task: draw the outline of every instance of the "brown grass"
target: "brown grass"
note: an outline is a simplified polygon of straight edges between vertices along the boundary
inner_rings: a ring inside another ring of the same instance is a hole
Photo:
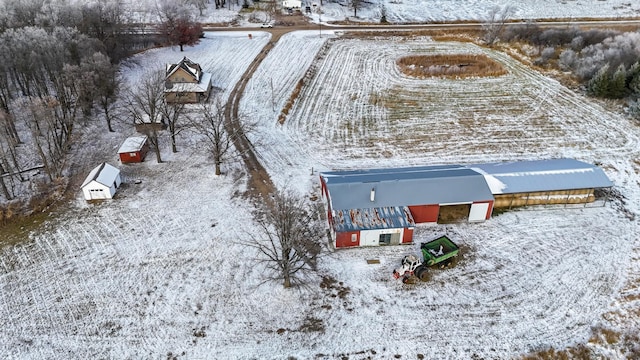
[[[615,331],[609,329],[599,328],[595,334],[593,334],[589,342],[594,343],[598,343],[602,344],[603,342],[610,345],[615,344],[619,342],[621,338],[621,334]]]
[[[617,346],[617,347],[625,350],[627,359],[637,359],[640,354],[640,346],[638,346],[640,339],[632,330],[626,333],[620,333],[613,330],[601,328],[593,328],[591,338],[588,343],[595,344],[599,344],[605,347]],[[579,344],[565,349],[559,350],[551,348],[540,350],[534,353],[523,356],[521,359],[526,360],[556,360],[560,359],[575,360],[589,360],[601,357],[594,353],[589,346]]]
[[[437,77],[448,78],[490,77],[500,76],[508,73],[502,66],[485,55],[477,54],[439,54],[437,55],[424,55],[408,56],[400,58],[396,62],[400,69],[404,74],[412,77],[421,78]]]
[[[282,110],[278,120],[280,124],[284,123],[289,112],[296,100],[299,95],[304,84],[304,83],[303,79],[300,79],[297,84],[287,102]]]

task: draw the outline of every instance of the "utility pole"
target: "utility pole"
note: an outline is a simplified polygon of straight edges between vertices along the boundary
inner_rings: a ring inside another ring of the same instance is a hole
[[[322,8],[320,5],[319,10],[319,36],[321,39],[322,35],[322,27],[321,16],[322,12]]]
[[[271,93],[272,107],[272,111],[275,112],[275,97],[274,92],[273,81],[271,77],[270,80]]]

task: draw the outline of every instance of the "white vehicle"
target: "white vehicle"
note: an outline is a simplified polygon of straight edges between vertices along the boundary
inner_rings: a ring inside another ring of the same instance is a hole
[[[264,22],[266,23],[262,23],[260,27],[263,28],[273,28],[273,24],[270,22]]]
[[[403,258],[401,264],[403,265],[399,268],[394,270],[393,275],[395,279],[402,278],[402,283],[411,283],[415,282],[413,279],[417,278],[423,281],[427,279],[427,268],[423,265],[421,261],[417,256],[413,255],[408,255]]]

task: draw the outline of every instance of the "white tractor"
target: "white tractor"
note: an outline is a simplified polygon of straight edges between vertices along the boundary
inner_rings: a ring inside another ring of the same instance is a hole
[[[403,283],[415,283],[419,280],[424,281],[429,281],[428,267],[435,266],[442,268],[448,267],[452,263],[453,259],[457,257],[459,252],[459,247],[454,243],[445,235],[431,241],[421,244],[420,248],[424,260],[422,261],[416,255],[408,255],[403,258],[401,267],[394,270],[393,275],[395,279],[402,278]]]
[[[413,255],[406,255],[402,260],[402,266],[399,268],[394,270],[393,275],[395,279],[402,278],[402,283],[415,283],[419,279],[423,281],[427,281],[428,274],[427,267],[423,265],[421,260],[417,256]]]

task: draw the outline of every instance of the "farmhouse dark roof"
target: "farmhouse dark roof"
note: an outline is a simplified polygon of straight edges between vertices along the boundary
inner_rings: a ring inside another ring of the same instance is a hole
[[[469,165],[468,167],[484,174],[493,194],[503,194],[580,189],[599,188],[607,188],[614,185],[600,167],[573,159],[562,159],[554,159],[527,161],[501,162]]]
[[[434,204],[457,204],[493,200],[491,192],[483,176],[474,170],[458,165],[438,165],[415,167],[327,172],[320,174],[328,189],[333,210],[348,209],[357,209]]]
[[[406,207],[383,207],[381,208],[353,209],[336,210],[334,217],[334,230],[340,232],[363,230],[402,228],[412,227],[415,226],[415,222],[408,208]]]
[[[200,65],[192,61],[185,56],[178,64],[167,64],[166,77],[168,77],[174,73],[179,69],[182,69],[189,74],[198,82],[200,81],[200,77],[202,72]]]

